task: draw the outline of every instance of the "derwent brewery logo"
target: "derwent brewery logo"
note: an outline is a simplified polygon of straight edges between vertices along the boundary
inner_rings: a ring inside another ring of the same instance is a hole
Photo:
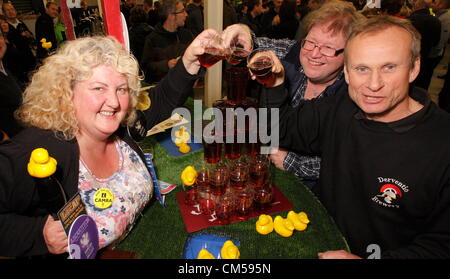
[[[255,108],[251,107],[244,110],[243,108],[227,108],[222,110],[217,108],[209,108],[202,112],[202,100],[194,100],[194,113],[193,118],[188,108],[177,108],[173,110],[172,115],[177,113],[185,118],[189,123],[183,124],[189,133],[194,135],[194,143],[201,143],[203,141],[207,143],[217,142],[218,143],[261,143],[260,154],[271,154],[271,148],[279,146],[279,108]],[[175,133],[177,129],[172,129],[172,140],[175,141],[176,137]],[[203,127],[203,120],[211,121]],[[214,135],[213,137],[207,135]]]
[[[398,201],[403,195],[405,193],[409,192],[409,187],[403,183],[394,178],[390,178],[378,177],[377,179],[379,183],[383,183],[379,190],[379,194],[375,195],[371,200],[384,207],[391,208],[399,208]]]

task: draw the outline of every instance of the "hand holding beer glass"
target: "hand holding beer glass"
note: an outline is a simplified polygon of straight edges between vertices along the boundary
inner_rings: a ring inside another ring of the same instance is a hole
[[[276,86],[284,82],[284,75],[279,75],[283,73],[283,67],[280,61],[272,51],[265,49],[255,49],[247,58],[247,66],[250,71],[252,78],[256,80],[267,87],[271,87]]]
[[[219,61],[224,59],[229,53],[229,48],[225,48],[223,40],[220,36],[221,35],[216,35],[214,36],[213,36],[203,43],[204,51],[204,53],[198,57],[200,64],[204,67],[208,68],[212,66],[218,62]]]
[[[228,55],[226,58],[228,62],[232,65],[237,65],[242,61],[246,59],[251,53],[253,48],[247,49],[243,46],[246,44],[242,40],[236,39],[230,44]]]

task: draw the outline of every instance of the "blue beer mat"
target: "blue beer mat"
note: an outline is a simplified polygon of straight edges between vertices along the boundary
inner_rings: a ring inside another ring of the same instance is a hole
[[[194,139],[192,135],[191,138],[191,142],[189,143],[190,149],[189,153],[183,153],[179,152],[178,146],[177,146],[172,142],[171,135],[171,129],[170,129],[166,131],[155,135],[157,141],[166,149],[168,153],[174,157],[178,157],[189,154],[195,151],[199,150],[203,148],[203,145],[199,143],[194,143]]]

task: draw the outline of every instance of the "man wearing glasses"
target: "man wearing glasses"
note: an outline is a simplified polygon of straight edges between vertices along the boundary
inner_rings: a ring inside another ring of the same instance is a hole
[[[306,25],[307,35],[303,41],[294,41],[285,39],[277,40],[265,38],[253,38],[254,48],[266,48],[272,50],[280,59],[284,66],[286,78],[285,82],[290,96],[290,105],[295,107],[305,100],[330,96],[346,92],[347,88],[343,73],[344,57],[343,53],[345,44],[353,24],[363,18],[350,3],[342,1],[332,1],[325,4],[320,8],[308,14]],[[271,155],[272,162],[279,168],[292,172],[302,180],[304,184],[311,188],[315,185],[319,177],[320,167],[320,157],[301,154],[281,149]],[[225,37],[233,37],[237,34],[249,38],[251,33],[242,25],[234,25],[225,30]]]
[[[152,83],[161,80],[174,65],[183,54],[187,47],[194,38],[192,34],[188,29],[184,28],[187,15],[182,1],[178,0],[163,0],[159,13],[162,23],[158,23],[155,27],[155,30],[148,35],[145,40],[145,44],[140,63],[145,72],[145,80]]]

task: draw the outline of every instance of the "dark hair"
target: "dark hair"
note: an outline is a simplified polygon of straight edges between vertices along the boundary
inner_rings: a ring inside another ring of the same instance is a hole
[[[288,20],[295,19],[296,19],[296,13],[297,9],[295,0],[284,0],[281,6],[280,5],[279,15],[280,19]]]
[[[381,11],[385,12],[390,15],[395,15],[399,14],[402,7],[404,1],[402,0],[385,0],[381,1]]]
[[[248,10],[248,12],[251,12],[254,8],[255,6],[259,5],[261,0],[249,0],[243,5],[247,6]]]
[[[148,18],[148,15],[143,8],[144,7],[138,6],[134,6],[130,11],[129,22],[130,20],[131,25],[134,25],[143,22],[147,22]]]
[[[45,7],[48,8],[52,5],[54,5],[58,6],[59,5],[55,2],[50,1],[46,3]]]
[[[164,22],[167,18],[169,14],[175,12],[176,8],[176,7],[181,0],[161,0],[161,6],[160,6],[158,14],[160,19],[160,22]]]

